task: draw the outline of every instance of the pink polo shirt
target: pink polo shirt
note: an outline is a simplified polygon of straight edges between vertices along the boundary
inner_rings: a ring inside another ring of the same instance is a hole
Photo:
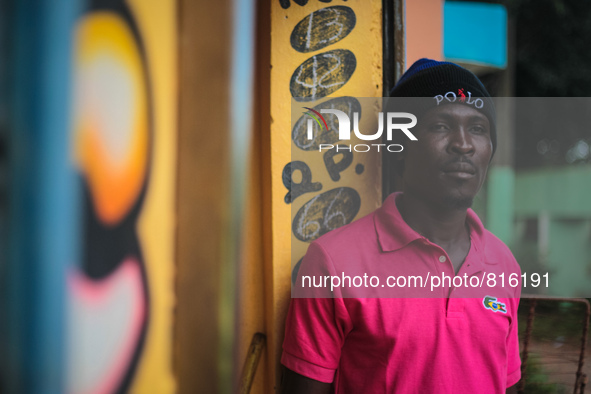
[[[444,286],[435,290],[438,296],[422,295],[418,298],[383,298],[379,294],[390,294],[387,288],[368,289],[366,294],[357,288],[351,293],[348,289],[339,289],[333,293],[343,296],[335,298],[292,298],[288,314],[281,363],[299,374],[323,382],[334,382],[335,393],[502,393],[520,379],[520,365],[517,320],[520,286],[510,287],[506,278],[511,274],[520,275],[520,268],[506,245],[485,229],[475,213],[468,209],[471,244],[470,252],[457,275],[470,278],[484,273],[505,274],[504,287],[497,278],[496,286],[486,287],[475,299],[473,290],[462,287]],[[335,230],[312,242],[300,268],[299,276],[321,272],[333,275],[355,275],[363,272],[380,277],[382,283],[386,275],[415,274],[456,275],[445,251],[410,228],[401,217],[395,202],[396,194],[388,197],[379,210],[348,225]],[[362,297],[347,298],[352,294]]]

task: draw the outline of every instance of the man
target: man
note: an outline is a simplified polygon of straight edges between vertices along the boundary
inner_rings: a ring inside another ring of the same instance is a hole
[[[413,107],[419,123],[411,130],[418,140],[407,144],[399,156],[404,192],[390,195],[379,209],[367,216],[327,234],[312,242],[301,266],[297,286],[302,286],[302,273],[327,273],[338,276],[369,272],[384,281],[384,275],[421,274],[464,278],[464,286],[449,285],[437,288],[433,296],[388,298],[372,296],[324,298],[292,298],[288,315],[281,362],[285,366],[281,384],[283,393],[489,393],[516,392],[515,386],[520,378],[520,364],[517,331],[517,311],[520,293],[519,285],[500,285],[501,274],[518,278],[520,274],[519,266],[507,247],[484,227],[470,206],[483,183],[496,146],[496,123],[493,103],[487,91],[475,75],[455,64],[422,59],[411,66],[392,91],[392,97],[426,97],[426,103]],[[465,283],[477,284],[480,277],[486,279],[495,274],[493,282],[485,282],[488,288],[477,296]],[[388,289],[381,285],[376,290]]]

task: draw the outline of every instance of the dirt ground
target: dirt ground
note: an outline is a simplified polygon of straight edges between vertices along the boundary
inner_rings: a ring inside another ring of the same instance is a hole
[[[539,392],[558,393],[572,393],[574,388],[580,352],[580,346],[570,343],[565,343],[560,336],[554,340],[540,341],[530,343],[528,360],[533,360],[533,364],[541,368],[541,373],[547,377],[546,389],[540,389]],[[588,378],[591,378],[591,348],[587,346],[585,354],[585,361],[582,372],[586,374]],[[588,382],[585,392],[591,393],[591,389]],[[556,384],[556,390],[552,390],[551,383]]]

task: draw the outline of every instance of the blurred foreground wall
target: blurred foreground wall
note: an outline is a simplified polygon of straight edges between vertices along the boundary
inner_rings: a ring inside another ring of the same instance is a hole
[[[142,1],[96,1],[89,4],[85,13],[78,18],[75,30],[72,115],[73,125],[73,155],[82,181],[82,242],[79,261],[68,274],[68,389],[74,392],[110,392],[121,389],[143,392],[173,392],[174,384],[171,372],[172,346],[174,206],[176,124],[176,8],[174,2]]]
[[[105,0],[79,1],[5,1],[6,17],[13,32],[8,46],[10,57],[3,59],[10,81],[8,90],[2,92],[9,115],[8,128],[10,172],[10,194],[9,249],[3,293],[2,334],[2,371],[0,391],[24,393],[33,392],[111,393],[124,391],[169,393],[176,389],[172,373],[173,276],[174,268],[174,211],[177,90],[176,2]]]

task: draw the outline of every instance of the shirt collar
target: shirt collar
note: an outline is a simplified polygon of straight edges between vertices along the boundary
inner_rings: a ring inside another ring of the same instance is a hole
[[[386,252],[398,250],[418,239],[424,238],[409,226],[403,219],[396,205],[396,201],[403,193],[397,192],[388,196],[381,206],[376,212],[374,219],[375,226],[378,238],[382,251]]]
[[[396,192],[387,197],[383,204],[376,212],[374,218],[374,222],[380,246],[383,252],[395,251],[404,247],[414,241],[424,239],[424,237],[410,227],[403,219],[396,205],[396,201],[402,194],[402,192]],[[478,263],[481,263],[484,250],[484,226],[474,211],[470,207],[467,212],[467,220],[470,230],[470,235],[472,246],[479,256]]]

